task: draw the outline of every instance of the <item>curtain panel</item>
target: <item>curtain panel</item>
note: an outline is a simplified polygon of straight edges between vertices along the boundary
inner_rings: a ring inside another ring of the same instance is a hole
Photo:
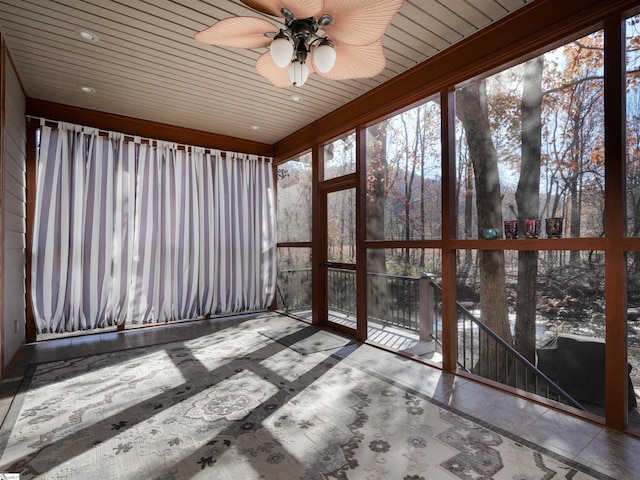
[[[118,325],[157,323],[200,317],[209,314],[222,314],[263,309],[270,305],[275,291],[276,270],[275,201],[271,159],[195,147],[184,147],[161,141],[126,138],[122,133],[110,132],[106,135],[94,129],[60,122],[53,128],[42,120],[37,173],[37,184],[32,256],[32,300],[38,333],[63,333]]]

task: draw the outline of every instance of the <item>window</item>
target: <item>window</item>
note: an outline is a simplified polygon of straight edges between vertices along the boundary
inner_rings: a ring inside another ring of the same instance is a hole
[[[310,311],[312,286],[311,275],[311,250],[310,245],[312,230],[312,173],[311,154],[307,153],[299,157],[286,162],[277,167],[278,242],[278,286],[276,300],[280,309],[295,312],[305,312]]]
[[[311,242],[312,219],[311,212],[311,197],[312,179],[311,154],[309,153],[277,166],[277,172],[278,238],[278,242]]]
[[[441,311],[441,251],[437,249],[407,248],[396,248],[380,249],[368,249],[367,258],[367,315],[370,341],[407,353],[413,354],[438,365],[442,363],[441,350],[438,344],[442,334]]]
[[[441,218],[442,214],[441,191],[441,169],[440,106],[437,99],[431,99],[422,104],[367,128],[366,142],[367,162],[367,240],[420,240],[441,238]]]
[[[310,311],[311,307],[312,294],[311,259],[311,249],[298,247],[296,248],[284,247],[279,247],[278,252],[278,283],[277,300],[279,309],[289,312],[297,312],[300,314]]]
[[[458,362],[468,371],[484,377],[569,404],[541,378],[534,375],[497,340],[486,334],[484,325],[488,326],[586,409],[598,414],[603,414],[605,387],[604,376],[605,306],[604,251],[578,251],[577,261],[571,261],[574,252],[562,250],[526,251],[463,250],[459,253],[461,260],[457,269],[458,280],[457,293]],[[501,270],[498,279],[479,271],[485,263],[499,264]]]
[[[524,63],[486,78],[472,81],[456,90],[458,126],[457,133],[457,185],[459,204],[458,238],[482,238],[487,229],[498,229],[502,238],[505,221],[518,221],[516,237],[600,237],[604,235],[604,126],[603,33],[598,31]]]
[[[542,239],[604,237],[604,69],[603,32],[599,31],[488,77],[469,81],[456,89],[456,148],[458,216],[457,237],[461,239],[508,239],[516,250],[503,250],[505,243],[497,248],[458,250],[457,289],[458,360],[468,371],[486,378],[571,404],[574,399],[596,413],[602,413],[605,389],[604,336],[604,252],[592,249],[549,250],[550,243],[540,245],[541,250],[517,250],[521,238]],[[541,370],[565,390],[570,398],[558,394],[557,388],[549,387],[519,355]],[[594,382],[593,391],[586,392],[585,383]],[[569,382],[581,378],[577,385]]]
[[[332,142],[325,145],[323,150],[324,164],[324,181],[356,172],[355,134],[351,133]]]

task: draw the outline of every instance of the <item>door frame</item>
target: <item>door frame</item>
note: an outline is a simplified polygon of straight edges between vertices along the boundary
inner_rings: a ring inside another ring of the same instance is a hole
[[[328,188],[321,188],[320,195],[318,199],[321,216],[320,217],[320,227],[322,243],[320,255],[318,257],[317,267],[320,272],[320,278],[319,289],[321,293],[321,312],[320,319],[321,325],[345,331],[353,335],[357,333],[358,310],[357,305],[357,290],[359,282],[357,276],[356,263],[349,263],[330,261],[328,248],[329,242],[329,231],[328,227],[329,213],[328,198],[330,194],[344,192],[349,190],[353,190],[356,203],[356,213],[357,211],[357,186],[351,181],[331,184]],[[352,271],[355,277],[356,290],[354,302],[356,306],[356,327],[354,328],[342,325],[332,321],[329,314],[330,291],[329,286],[329,273],[331,269],[336,269]],[[357,252],[357,245],[356,238],[354,238],[355,246]],[[355,227],[357,237],[357,223]]]
[[[362,247],[362,231],[363,207],[361,181],[362,143],[360,139],[360,129],[356,129],[356,172],[324,181],[324,146],[331,142],[326,142],[315,146],[312,153],[314,167],[313,171],[312,192],[313,203],[312,220],[313,229],[312,244],[312,320],[313,324],[343,332],[354,336],[360,341],[364,342],[367,337],[366,312],[366,264],[365,251]],[[356,328],[354,329],[329,321],[328,314],[328,237],[327,222],[328,218],[327,201],[328,194],[349,189],[355,189],[356,227],[355,243],[356,257],[356,264],[329,264],[335,267],[355,270],[356,280]]]

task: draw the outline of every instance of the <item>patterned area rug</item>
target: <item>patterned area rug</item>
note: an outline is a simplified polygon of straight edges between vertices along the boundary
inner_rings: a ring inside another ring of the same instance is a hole
[[[0,472],[21,473],[21,478],[76,479],[310,479],[527,479],[583,479],[608,477],[561,457],[506,437],[375,374],[355,367],[348,359],[358,354],[358,347],[337,336],[328,343],[306,341],[319,333],[313,327],[297,328],[274,341],[264,335],[270,320],[253,321],[194,340],[38,365],[32,368],[0,431]],[[295,344],[307,345],[296,352]],[[273,329],[282,332],[282,322]]]

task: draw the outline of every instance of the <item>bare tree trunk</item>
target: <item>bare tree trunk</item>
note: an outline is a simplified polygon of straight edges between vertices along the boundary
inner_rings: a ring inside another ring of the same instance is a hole
[[[521,108],[522,130],[521,165],[520,176],[516,192],[516,200],[520,220],[539,217],[539,199],[542,119],[542,89],[543,57],[538,57],[525,63],[525,68]],[[538,255],[538,251],[519,251],[518,256],[518,269],[515,334],[515,348],[531,362],[535,363],[536,284]]]
[[[465,211],[464,218],[465,238],[471,238],[472,223],[473,217],[472,215],[473,211],[472,203],[473,195],[473,178],[472,169],[468,162],[466,162],[465,167]],[[466,249],[465,260],[470,266],[472,262],[472,250]]]
[[[411,207],[413,199],[413,191],[416,167],[416,159],[419,142],[420,108],[416,116],[416,124],[414,127],[414,143],[413,148],[410,148],[409,143],[410,138],[409,133],[409,128],[405,118],[401,117],[404,130],[405,158],[406,162],[404,172],[404,189],[405,193],[404,206],[404,224],[403,228],[404,232],[403,239],[408,242],[411,238],[412,217],[411,219]],[[410,250],[405,248],[404,256],[403,274],[408,274],[410,262]]]
[[[368,186],[366,212],[366,239],[371,240],[384,240],[385,234],[385,202],[387,187],[386,129],[388,122],[382,122],[367,128],[367,153],[370,183]],[[389,310],[388,305],[387,283],[384,275],[372,275],[368,281],[368,317],[387,319]],[[386,258],[384,249],[370,249],[367,254],[367,271],[371,273],[386,274]]]
[[[580,238],[581,217],[578,187],[578,174],[575,174],[571,180],[569,188],[571,210],[570,231],[571,238]],[[570,265],[576,265],[580,259],[579,253],[581,252],[572,250],[570,253]]]
[[[488,112],[485,80],[472,82],[456,92],[457,100],[456,106],[457,114],[465,129],[469,151],[475,174],[476,200],[479,233],[483,228],[499,228],[502,224],[501,196],[497,160],[497,152],[492,140]],[[479,250],[481,318],[483,322],[507,342],[511,343],[512,339],[507,314],[507,305],[503,251],[491,251]],[[493,342],[489,342],[490,348],[484,349],[477,370],[488,372],[487,377],[503,381],[504,356],[497,356]],[[481,333],[480,342],[486,340]]]

